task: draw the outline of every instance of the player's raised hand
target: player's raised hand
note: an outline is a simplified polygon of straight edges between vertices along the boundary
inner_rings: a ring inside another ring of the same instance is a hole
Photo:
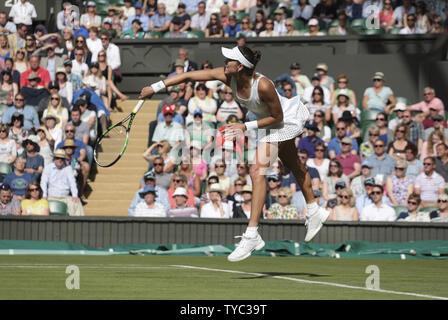
[[[149,99],[154,95],[154,91],[152,87],[151,86],[147,86],[142,89],[138,99]]]

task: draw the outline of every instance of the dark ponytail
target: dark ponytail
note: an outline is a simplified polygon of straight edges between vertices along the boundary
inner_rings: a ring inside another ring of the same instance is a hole
[[[249,48],[245,46],[238,46],[238,48],[245,58],[254,65],[254,68],[250,69],[246,67],[244,67],[244,71],[249,75],[253,75],[254,70],[261,58],[261,52],[258,50],[252,50]]]

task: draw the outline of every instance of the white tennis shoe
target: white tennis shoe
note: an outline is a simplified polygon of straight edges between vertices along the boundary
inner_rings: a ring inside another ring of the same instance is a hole
[[[330,212],[322,207],[318,207],[317,210],[309,215],[305,223],[306,229],[307,227],[307,231],[304,242],[308,242],[311,241],[317,234],[320,230],[325,222],[328,218],[330,214]]]
[[[234,237],[237,238],[242,238],[240,242],[236,246],[235,250],[228,256],[228,261],[235,262],[243,260],[249,257],[254,250],[258,250],[262,249],[266,244],[258,233],[255,237],[251,238],[248,237],[244,234],[241,236]]]

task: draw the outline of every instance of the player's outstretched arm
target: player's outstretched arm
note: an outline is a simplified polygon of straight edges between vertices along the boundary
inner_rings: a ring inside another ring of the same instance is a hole
[[[185,82],[204,81],[215,80],[219,80],[227,84],[228,84],[228,79],[224,72],[224,67],[212,69],[192,71],[176,75],[143,88],[140,94],[139,99],[150,99],[153,95],[155,93],[168,87]]]

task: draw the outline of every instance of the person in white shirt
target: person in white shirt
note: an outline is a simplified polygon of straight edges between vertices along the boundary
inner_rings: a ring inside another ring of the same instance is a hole
[[[205,31],[206,28],[210,21],[210,19],[211,13],[206,11],[206,2],[202,1],[198,3],[198,13],[192,16],[191,24],[190,26],[192,30],[200,30]]]
[[[224,203],[222,200],[224,196],[225,192],[220,186],[219,184],[212,184],[209,190],[209,194],[210,202],[203,205],[200,214],[201,218],[233,218],[233,211],[231,205],[228,203]]]
[[[30,1],[24,0],[20,0],[20,1],[13,5],[9,14],[9,17],[13,19],[13,21],[16,25],[19,24],[24,24],[30,27],[32,26],[34,19],[38,18],[37,17],[37,14],[34,5],[29,2]]]
[[[396,221],[396,214],[394,209],[386,204],[382,202],[382,197],[384,190],[382,185],[374,185],[369,195],[370,198],[373,202],[373,204],[368,205],[362,209],[362,212],[360,216],[361,221]]]
[[[415,25],[416,23],[416,15],[414,14],[409,14],[406,19],[407,21],[407,26],[403,28],[399,31],[399,34],[403,35],[416,34],[423,34],[422,30],[421,30]]]
[[[155,201],[156,196],[156,192],[154,186],[150,185],[145,185],[143,191],[139,193],[140,197],[144,199],[144,202],[141,202],[136,205],[134,215],[136,217],[167,217],[165,207],[161,204]]]
[[[104,31],[100,33],[100,39],[102,43],[103,47],[103,50],[106,51],[107,59],[107,64],[113,69],[111,70],[116,70],[121,66],[121,62],[120,51],[117,45],[114,44],[110,42],[111,38],[111,37],[109,33],[110,32]]]
[[[86,75],[89,69],[87,65],[87,64],[82,61],[84,55],[84,51],[81,49],[75,49],[75,58],[72,62],[72,73],[78,75],[82,78]]]
[[[93,1],[89,1],[87,4],[86,14],[81,15],[80,20],[80,24],[86,28],[87,29],[88,29],[94,26],[98,28],[102,27],[101,26],[101,18],[100,16],[96,14],[96,3]]]
[[[89,38],[86,39],[86,43],[88,48],[92,54],[91,61],[92,62],[97,62],[98,58],[98,53],[103,50],[103,46],[101,41],[98,37],[98,28],[92,26],[89,30]]]
[[[315,87],[320,86],[321,77],[318,73],[314,73],[312,77],[311,82],[311,86],[306,87],[303,92],[302,101],[306,101],[308,103],[312,101],[312,96]],[[325,105],[330,104],[331,98],[331,94],[329,89],[324,86],[321,86],[322,89],[324,93],[324,101]]]
[[[284,11],[281,9],[276,9],[274,12],[274,31],[275,31],[280,35],[281,35],[287,32],[286,24],[286,20],[284,17]]]

